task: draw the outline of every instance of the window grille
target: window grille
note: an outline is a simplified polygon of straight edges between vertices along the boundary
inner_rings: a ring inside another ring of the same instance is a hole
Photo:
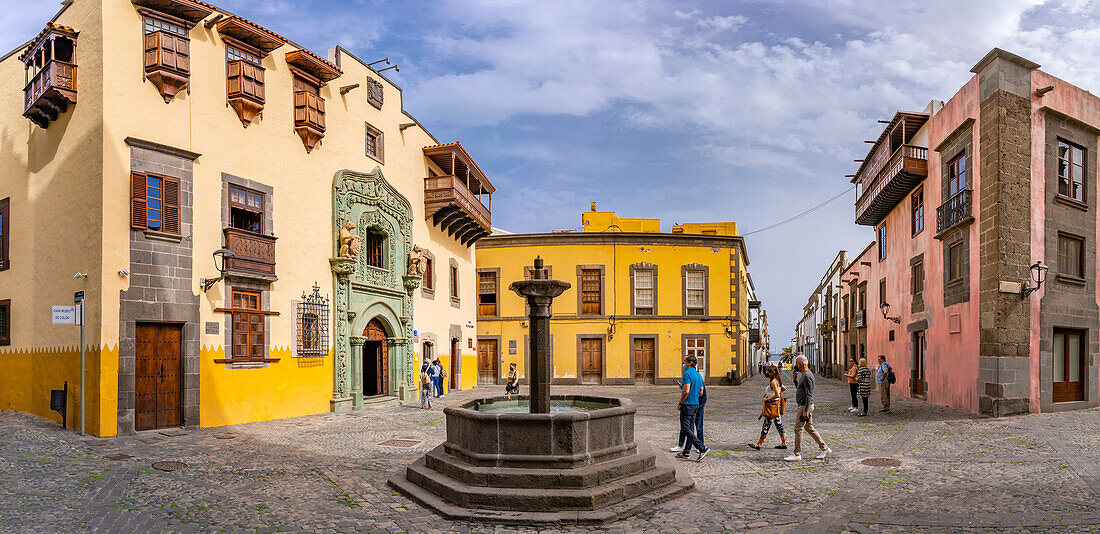
[[[319,286],[315,283],[312,295],[302,294],[301,301],[296,303],[297,355],[302,356],[323,356],[327,354],[329,342],[328,320],[329,316],[329,309],[328,298],[321,296],[319,292]]]

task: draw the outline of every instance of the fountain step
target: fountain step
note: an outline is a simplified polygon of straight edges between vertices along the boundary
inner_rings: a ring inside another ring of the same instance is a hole
[[[507,487],[521,488],[540,487],[583,488],[603,484],[653,468],[656,460],[656,455],[648,445],[639,443],[636,454],[574,469],[547,469],[484,467],[473,465],[460,458],[446,453],[442,444],[429,452],[425,458],[427,467],[472,486]]]
[[[686,473],[677,472],[676,466],[665,456],[657,456],[658,468],[671,470],[676,474],[673,480],[660,486],[650,486],[646,492],[636,493],[626,499],[603,508],[591,510],[565,510],[548,512],[553,508],[544,507],[533,510],[515,509],[465,508],[444,499],[404,477],[389,479],[388,484],[408,497],[447,518],[457,520],[489,522],[496,524],[515,525],[542,524],[578,524],[589,525],[615,521],[655,507],[660,504],[684,495],[694,487],[694,483]],[[502,491],[514,493],[515,489]]]
[[[454,504],[468,508],[533,511],[552,510],[594,510],[608,507],[675,482],[676,472],[670,467],[656,467],[649,471],[633,475],[608,483],[586,488],[549,488],[536,486],[523,488],[501,488],[469,485],[431,469],[421,459],[407,467],[406,478],[416,484]]]

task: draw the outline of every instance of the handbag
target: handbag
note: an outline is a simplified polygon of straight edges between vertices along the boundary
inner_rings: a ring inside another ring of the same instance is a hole
[[[777,399],[763,402],[763,406],[761,416],[767,419],[774,419],[780,416],[781,412],[780,401]]]
[[[781,396],[779,399],[780,402],[779,411],[780,414],[784,414],[787,403],[787,399],[786,398]]]

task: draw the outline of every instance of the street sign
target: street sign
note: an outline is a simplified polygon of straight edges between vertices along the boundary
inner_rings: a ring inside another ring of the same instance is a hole
[[[74,292],[74,303],[79,304],[83,302],[85,293],[83,290],[78,291]]]
[[[78,316],[77,312],[78,308],[77,306],[52,306],[52,324],[79,324]]]

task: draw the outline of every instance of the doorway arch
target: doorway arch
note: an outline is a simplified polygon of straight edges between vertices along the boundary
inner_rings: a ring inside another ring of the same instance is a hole
[[[390,374],[389,345],[384,327],[378,319],[372,319],[363,330],[362,336],[364,340],[362,361],[363,365],[363,397],[371,397],[389,394]]]

